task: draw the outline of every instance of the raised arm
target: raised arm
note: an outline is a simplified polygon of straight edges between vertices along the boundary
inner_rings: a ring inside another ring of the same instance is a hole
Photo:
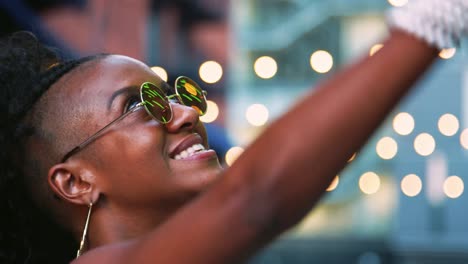
[[[103,248],[82,257],[77,262],[109,261],[126,263],[240,263],[279,234],[299,221],[317,202],[333,178],[345,165],[349,157],[362,146],[391,110],[437,57],[438,49],[424,41],[400,30],[394,29],[380,51],[372,57],[368,57],[342,71],[318,87],[318,91],[307,96],[284,116],[269,127],[263,135],[247,149],[239,159],[209,191],[181,210],[168,221],[144,238],[120,245]]]

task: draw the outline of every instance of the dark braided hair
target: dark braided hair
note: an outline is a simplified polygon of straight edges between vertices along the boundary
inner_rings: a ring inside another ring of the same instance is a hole
[[[33,109],[34,105],[50,86],[63,76],[84,62],[92,60],[98,56],[87,57],[77,60],[62,61],[57,51],[41,45],[34,35],[28,32],[18,32],[0,41],[0,173],[0,263],[65,263],[72,259],[77,245],[70,234],[60,229],[47,214],[38,208],[33,201],[26,186],[28,179],[24,172],[24,158],[27,152],[24,142],[27,137],[34,133],[34,127],[24,121],[26,115]]]

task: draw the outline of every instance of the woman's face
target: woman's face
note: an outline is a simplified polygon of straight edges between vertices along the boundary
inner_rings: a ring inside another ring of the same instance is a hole
[[[189,107],[172,103],[173,118],[170,123],[163,125],[150,117],[143,108],[131,114],[115,124],[104,134],[69,159],[82,159],[87,173],[92,174],[102,199],[114,206],[137,209],[162,207],[169,209],[173,206],[178,206],[202,191],[217,179],[222,169],[214,150],[201,152],[178,160],[174,157],[193,145],[201,144],[208,150],[206,131],[195,110]],[[119,116],[130,106],[138,104],[139,98],[139,87],[144,82],[160,83],[161,79],[142,63],[128,57],[112,55],[100,60],[89,67],[83,67],[64,80],[66,97],[70,99],[76,122],[76,134],[82,137],[80,142],[70,142],[69,149],[74,147]]]

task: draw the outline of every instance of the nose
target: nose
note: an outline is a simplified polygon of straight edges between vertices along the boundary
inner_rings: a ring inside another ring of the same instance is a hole
[[[172,120],[166,124],[167,131],[171,133],[176,133],[185,130],[190,131],[194,129],[197,125],[199,121],[199,116],[195,109],[191,108],[191,107],[176,103],[171,103],[173,114]]]

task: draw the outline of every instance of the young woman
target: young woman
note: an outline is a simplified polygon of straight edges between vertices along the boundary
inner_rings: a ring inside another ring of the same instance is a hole
[[[2,41],[0,49],[1,65],[1,159],[2,229],[2,262],[64,262],[73,260],[74,250],[79,249],[75,263],[237,263],[245,260],[283,231],[295,224],[313,207],[333,178],[343,167],[352,153],[358,150],[400,99],[437,56],[439,49],[454,44],[467,34],[468,4],[466,0],[426,1],[412,1],[407,7],[392,11],[389,16],[392,27],[389,39],[378,53],[351,66],[322,84],[314,94],[307,96],[285,115],[269,127],[230,169],[222,171],[215,153],[209,149],[204,128],[198,117],[204,110],[204,92],[188,78],[182,76],[172,88],[165,83],[140,61],[117,55],[99,55],[71,61],[62,61],[50,50],[40,45],[32,35],[22,32]],[[271,142],[282,146],[272,151]]]

